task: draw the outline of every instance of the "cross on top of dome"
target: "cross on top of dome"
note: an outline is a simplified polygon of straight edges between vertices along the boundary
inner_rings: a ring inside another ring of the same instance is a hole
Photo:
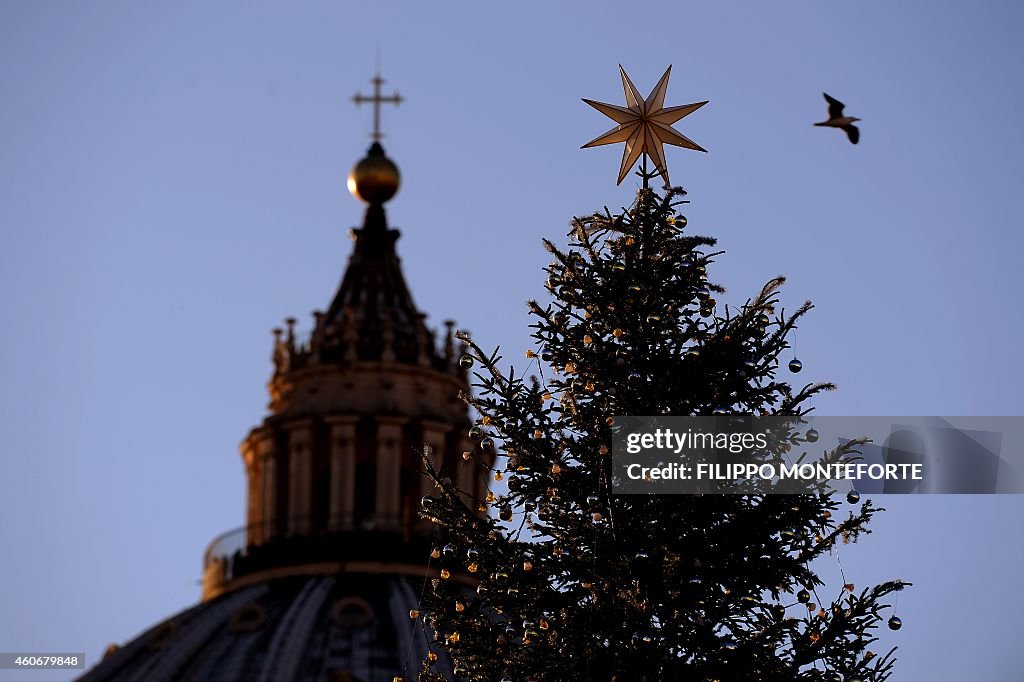
[[[380,115],[381,105],[388,103],[398,106],[403,100],[397,91],[393,95],[384,96],[381,92],[381,87],[385,82],[378,70],[371,82],[374,86],[374,95],[365,95],[358,93],[352,97],[353,102],[358,106],[364,103],[372,103],[374,110],[374,126],[371,138],[375,141],[379,141],[383,136],[380,129]]]

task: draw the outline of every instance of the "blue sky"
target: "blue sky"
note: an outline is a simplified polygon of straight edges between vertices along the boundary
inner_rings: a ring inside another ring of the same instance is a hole
[[[619,62],[645,94],[672,63],[667,104],[711,100],[678,127],[710,153],[667,150],[672,179],[690,190],[690,229],[717,237],[725,252],[710,274],[729,289],[722,302],[741,303],[774,274],[789,276],[782,300],[792,307],[809,298],[817,305],[793,338],[807,378],[833,380],[841,390],[816,401],[820,415],[1023,415],[1019,180],[1023,175],[1021,5],[1012,2],[710,3],[407,3],[267,2],[87,3],[10,0],[0,5],[0,306],[2,367],[0,477],[0,650],[83,650],[93,663],[104,648],[195,602],[202,550],[214,535],[243,523],[244,478],[237,444],[264,415],[272,327],[292,314],[308,329],[311,311],[327,305],[341,274],[362,208],[345,190],[345,175],[369,144],[370,112],[349,102],[357,89],[367,93],[379,48],[384,76],[408,101],[384,112],[385,145],[404,173],[403,187],[388,209],[414,297],[434,325],[452,316],[486,346],[500,345],[518,360],[529,343],[525,299],[542,294],[545,236],[562,242],[571,216],[629,203],[634,184],[614,185],[621,148],[578,149],[610,125],[580,97],[620,103]],[[1008,680],[1018,657],[1024,499],[936,497],[882,500],[890,510],[875,523],[876,533],[842,554],[846,575],[858,585],[896,576],[916,583],[897,605],[906,627],[886,639],[902,647],[897,679]],[[810,126],[825,115],[824,89],[864,120],[856,148],[839,132]],[[34,673],[32,680],[67,679],[63,674]]]

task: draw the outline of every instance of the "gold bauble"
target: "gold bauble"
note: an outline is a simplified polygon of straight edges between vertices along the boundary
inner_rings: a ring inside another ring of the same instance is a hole
[[[347,181],[348,190],[356,197],[369,204],[382,204],[390,199],[397,193],[400,183],[400,174],[397,166],[385,156],[382,148],[379,143],[374,143],[367,155],[352,168]]]

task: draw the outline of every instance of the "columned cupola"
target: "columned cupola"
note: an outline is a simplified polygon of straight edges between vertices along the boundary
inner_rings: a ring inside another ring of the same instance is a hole
[[[207,552],[204,571],[204,599],[216,596],[240,581],[247,583],[291,571],[362,570],[371,565],[385,571],[402,572],[415,566],[421,576],[433,526],[418,518],[419,500],[434,489],[423,469],[421,453],[425,453],[464,489],[485,496],[488,473],[460,455],[474,449],[467,408],[459,393],[469,391],[466,372],[459,364],[463,344],[454,340],[454,322],[446,321],[442,330],[431,328],[410,295],[396,250],[400,232],[388,226],[384,204],[399,190],[400,172],[380,143],[379,104],[400,101],[397,96],[381,97],[378,77],[374,96],[355,99],[375,104],[375,138],[366,156],[353,167],[348,180],[349,191],[366,205],[362,226],[351,230],[353,247],[338,289],[326,310],[313,312],[311,329],[303,335],[293,317],[273,332],[273,374],[269,383],[269,414],[241,445],[248,480],[246,527],[217,539]]]

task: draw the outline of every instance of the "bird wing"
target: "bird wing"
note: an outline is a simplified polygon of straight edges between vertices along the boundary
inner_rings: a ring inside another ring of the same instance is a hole
[[[851,124],[844,125],[842,128],[846,133],[849,139],[852,144],[857,144],[859,140],[860,136],[859,129],[855,126]]]
[[[829,105],[829,114],[830,118],[840,118],[843,114],[843,110],[845,105],[841,102],[830,96],[826,93],[823,93],[824,97]]]

